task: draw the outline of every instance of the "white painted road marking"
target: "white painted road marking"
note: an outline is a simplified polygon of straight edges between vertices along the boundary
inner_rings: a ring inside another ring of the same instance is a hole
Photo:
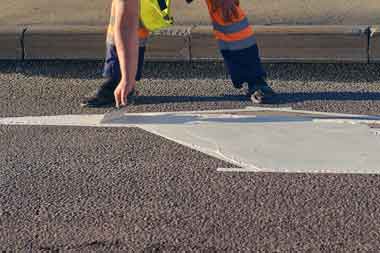
[[[259,108],[247,108],[243,110],[229,110],[190,112],[147,113],[128,113],[119,111],[103,115],[69,115],[57,116],[0,118],[0,125],[44,125],[67,126],[102,127],[138,127],[147,131],[235,165],[241,168],[219,168],[218,171],[229,172],[257,172],[322,173],[347,173],[380,174],[380,139],[378,135],[378,129],[372,129],[366,124],[380,124],[380,117],[375,116],[355,115],[301,111],[294,111],[288,108]]]

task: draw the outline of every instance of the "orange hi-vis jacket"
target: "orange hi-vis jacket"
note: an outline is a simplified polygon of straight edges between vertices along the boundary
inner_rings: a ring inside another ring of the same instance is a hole
[[[262,77],[266,75],[265,71],[262,66],[256,41],[252,26],[250,25],[246,16],[241,7],[237,5],[238,16],[227,22],[223,17],[221,8],[213,10],[212,5],[213,1],[219,0],[205,0],[208,8],[214,30],[214,34],[219,44],[219,47],[232,81],[235,85],[239,85],[245,82],[249,83],[253,83],[258,77]],[[116,49],[114,42],[114,17],[115,12],[114,5],[112,5],[111,17],[107,37],[107,53],[103,75],[106,77],[120,78],[121,74]],[[145,45],[150,32],[140,24],[138,32],[140,42],[138,71],[136,76],[136,80],[141,79],[142,68],[144,60]]]
[[[219,48],[222,50],[237,50],[244,49],[256,44],[256,41],[252,27],[249,23],[247,18],[244,12],[240,6],[236,6],[238,11],[238,17],[233,17],[231,22],[226,22],[223,18],[221,8],[214,11],[212,9],[212,0],[205,0],[208,7],[209,13],[212,20],[212,24],[214,29],[214,34],[219,44]],[[114,44],[114,33],[115,15],[114,4],[112,3],[111,11],[111,15],[108,27],[107,36],[107,43]],[[140,46],[145,46],[150,33],[140,22],[140,26],[138,31],[139,41]]]
[[[236,6],[238,12],[238,16],[232,18],[232,21],[226,22],[223,18],[222,11],[220,7],[214,11],[212,9],[212,0],[206,0],[206,1],[214,30],[214,34],[219,44],[220,50],[237,50],[244,49],[256,44],[256,40],[254,34],[252,26],[250,26],[247,18],[244,12],[240,6]]]
[[[115,9],[114,2],[112,2],[111,10],[111,14],[107,31],[107,43],[113,45],[114,45],[114,36],[115,16]],[[149,36],[149,31],[144,27],[143,26],[141,22],[140,21],[140,25],[138,31],[139,42],[139,46],[142,47],[146,45],[147,40]]]

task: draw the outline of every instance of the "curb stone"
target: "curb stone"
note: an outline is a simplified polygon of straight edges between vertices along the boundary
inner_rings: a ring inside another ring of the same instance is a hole
[[[62,60],[66,60],[93,59],[97,60],[104,59],[105,53],[105,36],[106,28],[98,26],[48,26],[31,26],[26,28],[26,31],[24,35],[24,42],[25,60],[57,59]]]
[[[254,26],[255,32],[263,62],[288,62],[325,63],[350,62],[363,63],[380,61],[380,26],[373,26],[370,34],[370,26]],[[106,26],[27,26],[23,37],[23,27],[0,27],[0,59],[51,60],[103,60],[105,53]],[[148,42],[146,60],[173,61],[210,60],[221,59],[211,26],[174,26],[174,27],[153,33]]]
[[[23,27],[15,26],[0,26],[0,60],[19,60],[23,59],[23,51],[22,40],[24,29]]]
[[[369,60],[370,62],[379,63],[380,61],[380,25],[375,25],[371,27],[370,41],[369,54]]]

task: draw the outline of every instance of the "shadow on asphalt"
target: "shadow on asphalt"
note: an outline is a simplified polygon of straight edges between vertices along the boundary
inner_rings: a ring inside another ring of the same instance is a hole
[[[349,101],[358,101],[371,100],[375,101],[380,100],[380,92],[349,92],[343,91],[345,92],[316,92],[306,93],[302,92],[284,93],[278,93],[275,97],[271,102],[276,104],[293,103],[309,101],[320,100]]]
[[[280,64],[264,64],[269,80],[296,81],[347,82],[380,82],[380,64],[313,64],[295,63],[293,64],[284,63]],[[27,61],[23,62],[13,61],[0,61],[0,73],[19,73],[28,76],[44,76],[53,78],[70,79],[74,78],[93,79],[100,79],[103,65],[103,61],[75,61],[67,60],[65,61]],[[146,62],[143,73],[143,78],[168,80],[173,79],[229,79],[225,68],[223,62],[219,61],[202,61],[200,62]]]
[[[332,116],[307,114],[303,115],[298,115],[295,113],[292,115],[272,114],[268,113],[267,115],[243,115],[231,117],[233,115],[226,113],[225,115],[205,114],[201,115],[197,114],[182,114],[172,113],[151,115],[131,114],[113,114],[106,114],[101,123],[109,125],[115,124],[130,125],[154,125],[158,124],[173,125],[196,124],[203,123],[215,123],[242,124],[272,123],[307,122],[312,122],[315,120],[327,120],[331,119],[336,120],[366,120],[376,122],[380,117],[368,116],[357,117],[341,116]]]
[[[247,97],[243,95],[223,95],[221,96],[140,96],[136,98],[135,103],[136,105],[141,104],[151,104],[172,103],[178,103],[199,102],[213,102],[234,101],[248,101]]]
[[[277,93],[274,97],[267,101],[268,104],[281,104],[302,102],[309,101],[321,100],[348,101],[362,101],[367,100],[380,101],[380,92],[313,92],[309,93],[303,92],[294,92],[292,93]],[[248,101],[249,99],[244,95],[223,95],[221,96],[139,96],[135,101],[135,105],[142,104],[150,104],[173,103],[203,102],[212,102],[235,101]]]

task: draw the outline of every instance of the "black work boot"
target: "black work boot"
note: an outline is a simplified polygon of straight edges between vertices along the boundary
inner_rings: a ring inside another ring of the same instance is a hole
[[[241,83],[233,83],[233,86],[234,88],[239,90],[243,88],[243,84]]]
[[[248,95],[253,103],[257,104],[261,104],[267,102],[268,99],[272,98],[275,94],[274,90],[267,83],[264,78],[261,77],[257,78],[252,82],[248,83]]]
[[[119,81],[112,78],[107,78],[95,92],[95,94],[91,96],[86,98],[81,102],[81,106],[84,107],[89,107],[93,108],[95,107],[112,106],[114,103],[114,91],[118,85]]]
[[[270,98],[276,95],[275,91],[270,87],[264,78],[258,78],[255,82],[257,87],[264,93],[267,98]]]

